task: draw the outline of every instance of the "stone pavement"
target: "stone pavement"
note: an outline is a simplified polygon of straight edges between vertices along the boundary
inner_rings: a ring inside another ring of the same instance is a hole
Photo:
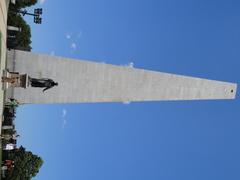
[[[5,70],[6,60],[6,45],[7,27],[7,9],[9,2],[9,0],[0,0],[0,42],[1,40],[0,45],[0,77],[2,77],[2,74],[4,68]],[[3,110],[3,106],[4,92],[1,87],[0,90],[0,115],[1,113],[0,119],[1,117],[0,124],[0,134],[1,132],[2,118]]]

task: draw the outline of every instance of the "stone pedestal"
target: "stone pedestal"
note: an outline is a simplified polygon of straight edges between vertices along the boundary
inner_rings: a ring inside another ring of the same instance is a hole
[[[2,82],[4,86],[4,89],[7,89],[11,87],[12,88],[19,88],[17,87],[26,88],[28,85],[28,78],[27,74],[20,74],[17,72],[9,72],[5,70],[2,77]]]

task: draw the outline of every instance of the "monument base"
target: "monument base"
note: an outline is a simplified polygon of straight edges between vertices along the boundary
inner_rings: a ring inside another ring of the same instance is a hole
[[[11,87],[18,88],[16,87],[26,88],[28,85],[28,75],[26,74],[20,74],[17,72],[9,72],[8,70],[4,70],[3,72],[2,81],[3,87],[2,85],[3,90],[5,90],[9,88],[10,87]]]

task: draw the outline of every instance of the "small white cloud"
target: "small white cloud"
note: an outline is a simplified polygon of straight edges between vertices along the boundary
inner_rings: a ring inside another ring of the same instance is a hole
[[[71,39],[72,36],[68,33],[66,35],[66,39]]]
[[[54,56],[55,55],[55,51],[52,51],[51,50],[50,55]]]
[[[124,101],[123,103],[124,105],[128,105],[132,102],[130,101]]]
[[[131,63],[127,64],[127,67],[132,68],[134,67],[134,63],[133,62],[129,62]]]
[[[45,0],[39,0],[39,2],[41,5],[45,3]]]
[[[77,34],[77,38],[80,39],[82,36],[82,31],[81,31]]]
[[[64,129],[67,123],[67,120],[65,119],[63,119],[62,128]]]
[[[67,119],[66,118],[67,114],[67,110],[66,109],[62,109],[62,128],[64,129],[67,123]]]
[[[65,118],[67,114],[67,110],[65,109],[63,109],[62,112],[62,118]]]
[[[72,42],[70,46],[72,48],[70,49],[76,50],[77,46],[75,42]]]
[[[124,64],[123,66],[130,68],[134,68],[134,63],[132,62],[127,63],[129,64]]]

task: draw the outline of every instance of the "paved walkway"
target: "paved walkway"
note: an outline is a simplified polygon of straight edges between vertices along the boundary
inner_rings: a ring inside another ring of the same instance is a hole
[[[7,27],[7,11],[9,3],[10,0],[0,0],[0,79],[2,76],[3,69],[5,69],[6,63],[6,45]],[[0,83],[0,133],[1,135],[2,124],[3,110],[4,96],[4,92],[1,87],[2,85],[2,83]],[[0,162],[2,162],[2,153],[1,146],[2,144],[0,140]],[[2,179],[1,176],[1,170],[0,173],[0,180]]]
[[[2,74],[4,68],[5,70],[6,62],[6,45],[7,27],[7,9],[9,2],[9,0],[0,0],[0,42],[1,40],[0,45],[0,77],[2,77]],[[0,83],[1,84],[0,87],[0,132],[1,134],[2,118],[3,108],[4,96],[4,92],[1,87],[3,85]]]

